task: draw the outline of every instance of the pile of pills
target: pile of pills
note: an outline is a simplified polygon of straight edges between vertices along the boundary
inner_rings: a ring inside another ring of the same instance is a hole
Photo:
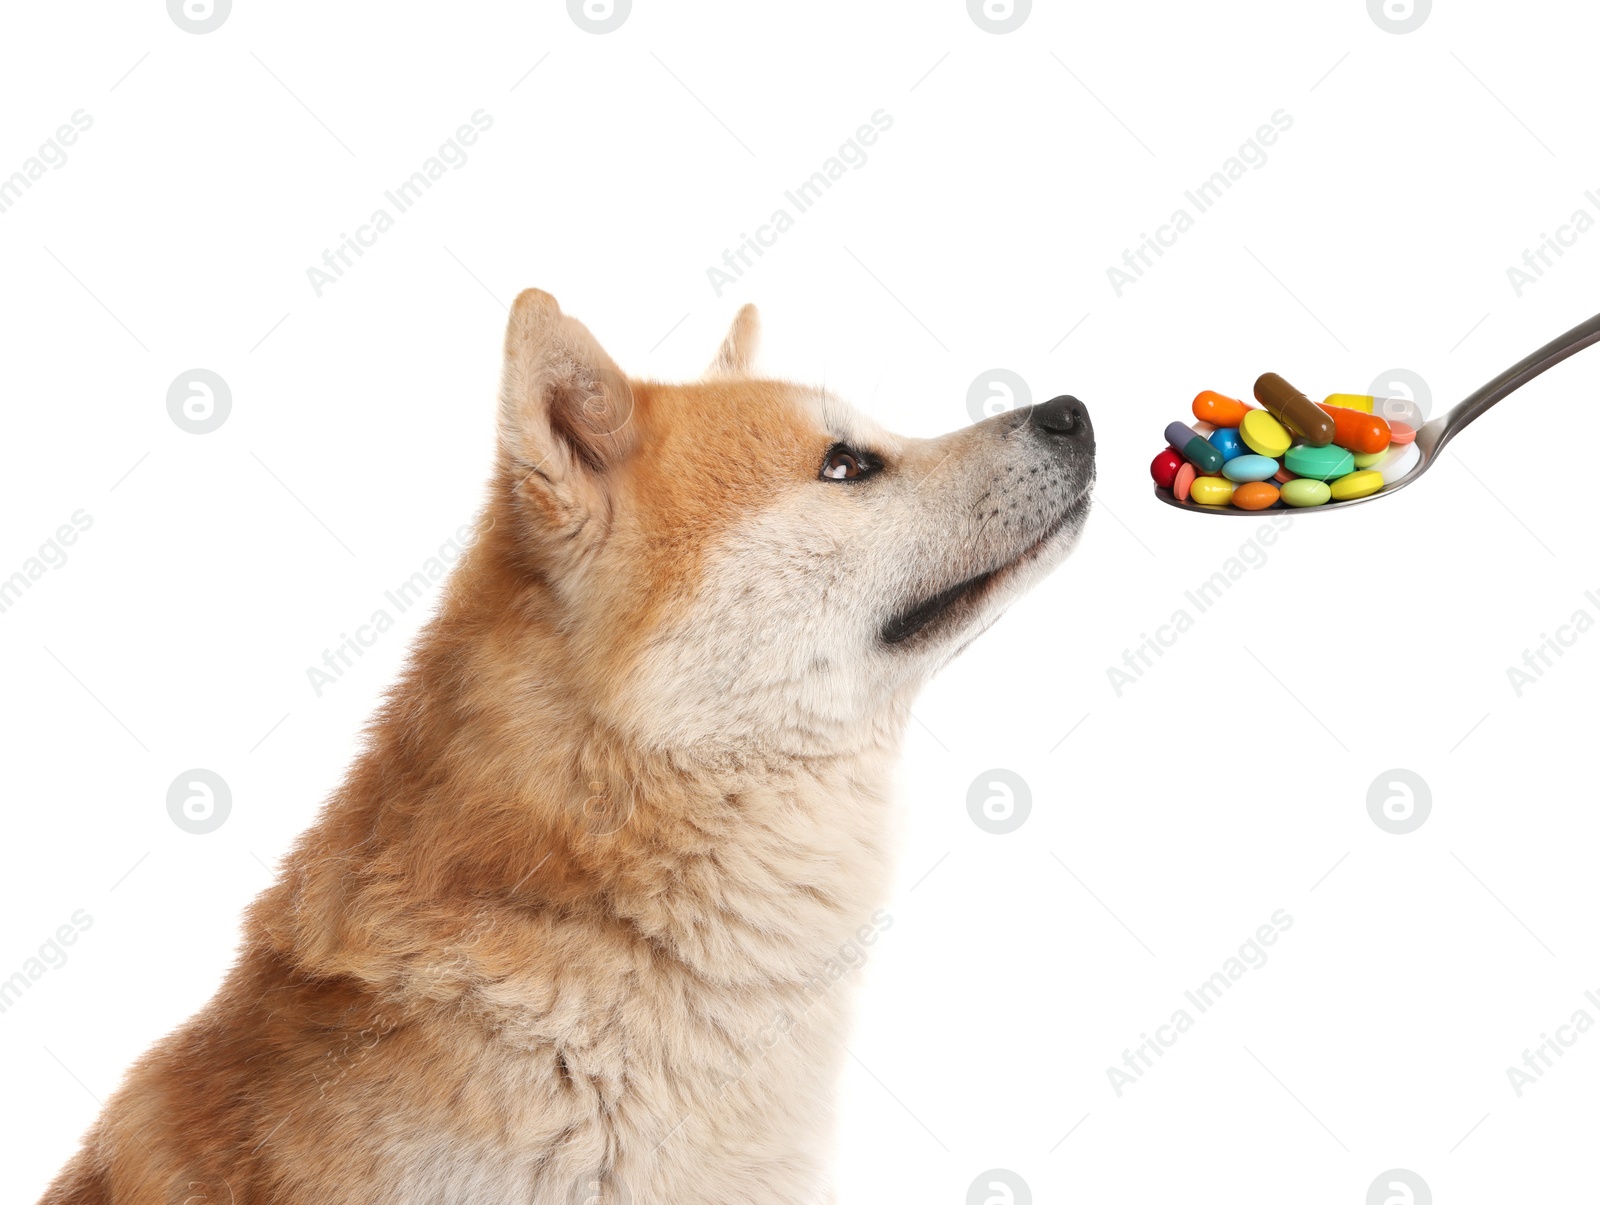
[[[1275,373],[1266,373],[1255,382],[1254,394],[1260,408],[1212,391],[1197,394],[1192,407],[1197,424],[1171,423],[1164,433],[1169,446],[1154,458],[1149,469],[1158,489],[1170,490],[1177,500],[1256,511],[1279,505],[1307,507],[1368,496],[1411,471],[1420,458],[1413,441],[1423,417],[1410,399],[1347,394],[1330,394],[1323,403],[1314,403]]]

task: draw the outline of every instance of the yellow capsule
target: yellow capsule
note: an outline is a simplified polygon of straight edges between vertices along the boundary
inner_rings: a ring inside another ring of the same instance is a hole
[[[1374,399],[1372,395],[1332,394],[1324,399],[1323,405],[1357,410],[1370,414],[1374,412]]]
[[[1236,487],[1234,482],[1216,476],[1201,476],[1195,478],[1190,487],[1189,493],[1192,501],[1205,505],[1226,505],[1231,501]]]
[[[1275,418],[1264,410],[1251,410],[1244,416],[1239,430],[1241,439],[1254,453],[1276,459],[1283,456],[1291,444],[1291,438],[1287,429]]]
[[[1333,481],[1330,486],[1331,498],[1336,501],[1350,500],[1369,496],[1383,487],[1384,481],[1382,474],[1376,470],[1368,469],[1350,473]]]
[[[1373,453],[1355,453],[1353,457],[1354,465],[1357,470],[1362,470],[1370,468],[1384,458],[1390,450],[1390,445],[1386,445],[1384,449]]]

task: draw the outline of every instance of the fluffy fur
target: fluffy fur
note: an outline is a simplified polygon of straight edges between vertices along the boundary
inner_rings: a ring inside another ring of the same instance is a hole
[[[575,1202],[808,1204],[829,1199],[826,1168],[852,967],[887,924],[892,769],[909,701],[929,675],[999,614],[1009,596],[1064,558],[1084,519],[1093,471],[1092,437],[1051,435],[1013,414],[931,441],[896,438],[819,391],[750,376],[757,315],[742,310],[705,381],[677,386],[629,379],[551,296],[531,289],[517,299],[508,325],[496,465],[477,535],[348,777],[247,914],[242,954],[211,1003],[134,1067],[42,1205],[568,1205]],[[838,443],[870,451],[884,467],[863,480],[819,480],[821,461]]]

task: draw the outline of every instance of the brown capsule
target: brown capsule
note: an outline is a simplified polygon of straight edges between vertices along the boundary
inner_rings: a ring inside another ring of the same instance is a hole
[[[1315,447],[1325,446],[1333,441],[1336,429],[1333,419],[1280,376],[1269,372],[1259,377],[1254,386],[1254,396],[1262,406],[1307,445]]]

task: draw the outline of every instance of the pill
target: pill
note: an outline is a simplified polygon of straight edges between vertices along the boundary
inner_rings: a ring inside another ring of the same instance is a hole
[[[1244,418],[1239,429],[1242,440],[1251,451],[1263,456],[1280,457],[1287,451],[1292,441],[1289,433],[1279,421],[1264,410],[1251,410]]]
[[[1198,421],[1193,424],[1193,429],[1204,438],[1209,438],[1217,428],[1214,424]]]
[[[1368,453],[1380,451],[1389,444],[1391,437],[1391,427],[1383,418],[1351,409],[1320,404],[1319,408],[1333,419],[1335,428],[1332,443],[1356,453]]]
[[[1222,478],[1208,475],[1196,477],[1190,487],[1190,497],[1197,503],[1204,505],[1226,505],[1232,497],[1237,487],[1234,483]]]
[[[1348,474],[1354,470],[1353,453],[1335,445],[1327,445],[1323,447],[1311,447],[1301,444],[1290,448],[1284,457],[1284,466],[1300,477],[1326,481]]]
[[[1234,482],[1256,482],[1270,479],[1280,468],[1276,460],[1266,456],[1250,454],[1238,456],[1224,463],[1222,470],[1223,476]]]
[[[1209,443],[1221,453],[1225,462],[1247,453],[1237,428],[1224,428],[1214,429],[1207,437]]]
[[[1337,479],[1330,486],[1330,496],[1335,500],[1342,501],[1366,497],[1376,492],[1384,486],[1384,477],[1377,471],[1369,469],[1353,472]]]
[[[1197,419],[1212,423],[1218,427],[1239,427],[1245,415],[1253,408],[1243,401],[1209,390],[1198,394],[1193,401],[1192,410]]]
[[[1240,509],[1253,511],[1267,509],[1279,500],[1279,489],[1263,479],[1242,484],[1233,493],[1231,499],[1232,505]]]
[[[1171,487],[1183,460],[1176,452],[1169,448],[1157,454],[1150,466],[1151,476],[1157,486],[1164,489]]]
[[[1325,398],[1323,405],[1359,410],[1383,418],[1386,422],[1403,421],[1415,427],[1425,421],[1425,416],[1416,402],[1409,398],[1394,396],[1388,397],[1348,394],[1333,394]]]
[[[1396,421],[1390,424],[1392,442],[1398,444],[1408,444],[1414,441],[1416,433],[1412,425],[1403,421]]]
[[[1399,421],[1414,427],[1420,426],[1425,420],[1425,416],[1416,402],[1410,398],[1400,397],[1373,397],[1373,413],[1391,423]]]
[[[1173,422],[1166,428],[1165,437],[1172,448],[1193,462],[1199,470],[1213,474],[1222,467],[1223,458],[1221,453],[1191,428],[1181,422]]]
[[[1372,466],[1372,470],[1379,472],[1386,485],[1395,482],[1413,470],[1420,461],[1420,451],[1415,443],[1391,446],[1390,452]]]
[[[1369,395],[1339,394],[1331,394],[1324,399],[1323,406],[1328,406],[1352,409],[1371,414],[1373,410],[1374,398]]]
[[[1180,465],[1172,487],[1174,496],[1179,502],[1189,499],[1191,486],[1197,475],[1193,465],[1186,461]]]
[[[1280,468],[1274,476],[1273,480],[1281,484],[1297,479],[1296,476],[1286,468]]]
[[[1265,373],[1258,378],[1254,386],[1255,399],[1295,435],[1312,447],[1323,446],[1333,441],[1335,430],[1333,420],[1299,391],[1277,374]]]
[[[1280,491],[1281,500],[1287,505],[1293,507],[1310,507],[1322,505],[1328,501],[1331,495],[1330,486],[1325,482],[1307,478],[1297,478],[1284,484]]]
[[[1359,470],[1373,467],[1386,456],[1391,444],[1378,452],[1368,453],[1357,453],[1353,455],[1354,467]]]

